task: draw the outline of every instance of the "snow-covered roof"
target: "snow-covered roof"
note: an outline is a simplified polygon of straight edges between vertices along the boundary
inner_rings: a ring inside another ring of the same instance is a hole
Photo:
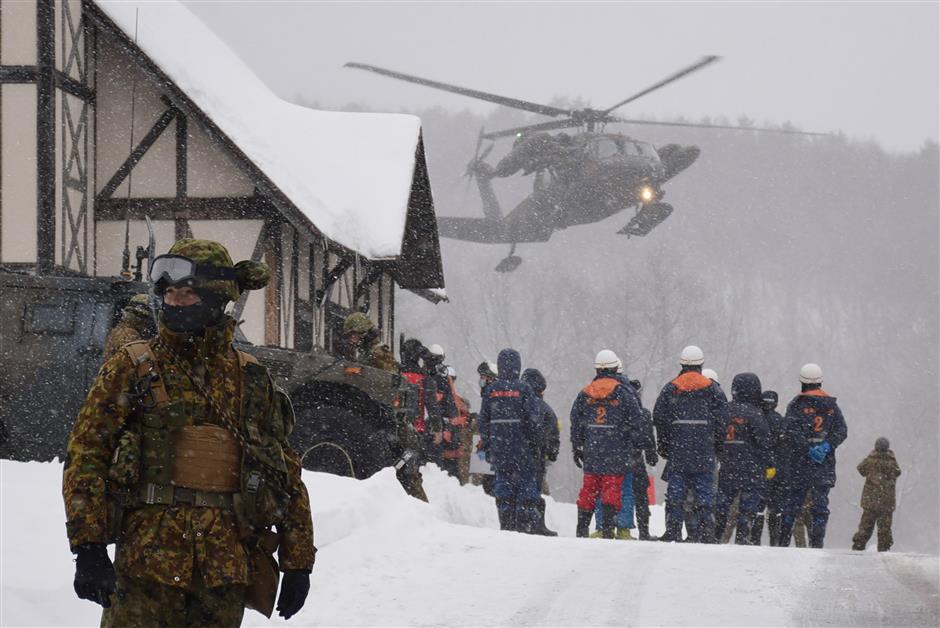
[[[315,227],[328,238],[370,259],[393,258],[401,255],[420,137],[420,119],[411,115],[331,112],[314,110],[282,101],[199,19],[178,1],[96,0],[98,7],[133,41],[136,35],[136,45],[176,84]]]

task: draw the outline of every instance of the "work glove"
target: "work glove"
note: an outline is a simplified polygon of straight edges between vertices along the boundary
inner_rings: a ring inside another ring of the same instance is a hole
[[[831,445],[826,441],[824,441],[810,448],[808,452],[809,457],[818,464],[822,464],[831,450]]]
[[[654,450],[651,449],[646,451],[645,455],[647,464],[650,466],[656,466],[657,463],[658,465],[659,457]]]
[[[575,449],[573,452],[573,457],[575,465],[579,468],[583,468],[583,461],[584,455],[583,450],[579,449]]]
[[[281,589],[276,607],[278,614],[286,620],[289,619],[303,607],[310,588],[310,573],[306,570],[286,570],[282,579]]]
[[[109,558],[105,543],[91,543],[80,545],[76,549],[76,571],[73,585],[78,598],[89,600],[106,608],[111,606],[110,596],[115,592],[116,578],[112,562]]]
[[[775,467],[770,467],[765,470],[765,479],[768,480],[773,480],[776,475],[777,471]]]

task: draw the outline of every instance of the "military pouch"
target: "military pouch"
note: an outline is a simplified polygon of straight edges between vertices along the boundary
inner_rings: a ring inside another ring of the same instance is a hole
[[[282,450],[276,442],[272,441],[265,446],[251,443],[242,458],[241,489],[240,499],[242,506],[242,514],[253,529],[263,529],[282,522],[287,513],[291,498],[288,488],[288,476]]]
[[[273,555],[277,548],[278,542],[276,533],[266,529],[249,551],[249,582],[245,595],[245,606],[255,610],[269,618],[273,613],[280,575],[278,565]]]
[[[141,439],[140,434],[134,431],[128,430],[123,432],[119,438],[108,470],[107,487],[108,523],[108,541],[116,541],[122,533],[123,519],[125,510],[132,505],[135,495],[134,490],[140,478],[141,446]]]

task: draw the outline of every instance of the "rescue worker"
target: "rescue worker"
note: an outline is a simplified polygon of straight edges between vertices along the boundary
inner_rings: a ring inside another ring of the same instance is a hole
[[[398,366],[388,345],[381,343],[378,330],[368,315],[362,312],[354,312],[345,318],[343,325],[344,347],[344,357],[367,365],[393,373],[398,373]]]
[[[877,523],[878,530],[877,547],[879,552],[888,551],[893,544],[892,529],[892,519],[896,504],[895,490],[897,478],[901,471],[887,438],[881,437],[875,441],[874,450],[856,467],[865,480],[861,501],[863,512],[858,530],[853,537],[853,550],[864,551]]]
[[[512,530],[532,534],[537,532],[540,495],[538,486],[539,456],[543,439],[543,427],[541,409],[537,396],[529,385],[520,380],[521,358],[518,352],[507,348],[500,352],[497,362],[497,379],[485,389],[479,417],[479,427],[485,453],[494,470],[494,491],[501,530]]]
[[[649,491],[650,479],[645,466],[655,467],[659,460],[656,450],[654,429],[650,411],[642,406],[641,392],[642,386],[640,380],[629,380],[630,384],[634,389],[640,402],[643,415],[643,429],[646,434],[645,440],[649,444],[645,449],[633,448],[631,457],[632,489],[638,535],[639,540],[652,540],[649,531],[649,520],[651,515],[649,504]]]
[[[548,464],[557,460],[560,447],[560,428],[558,418],[554,411],[544,398],[544,394],[547,387],[547,381],[540,371],[536,369],[526,369],[521,376],[522,381],[530,385],[538,397],[543,431],[543,438],[537,459],[538,467],[538,482],[540,489],[540,493],[547,493],[546,477]],[[540,495],[538,509],[538,520],[536,524],[536,533],[545,536],[557,536],[557,532],[548,528],[545,522],[545,514],[546,502]]]
[[[812,517],[809,535],[810,548],[823,548],[829,514],[829,491],[836,483],[836,468],[835,451],[847,437],[847,426],[836,400],[821,388],[823,377],[822,369],[816,364],[808,363],[801,368],[799,378],[803,390],[789,403],[786,414],[786,424],[788,486],[782,518],[780,537],[781,546],[785,547],[789,545],[795,519],[807,495],[812,499],[811,511]]]
[[[724,439],[724,428],[728,420],[728,405],[723,394],[715,384],[701,373],[704,355],[699,347],[690,344],[680,353],[680,374],[663,388],[655,404],[653,414],[658,452],[667,462],[662,478],[668,482],[666,498],[666,531],[660,541],[680,541],[683,518],[683,503],[689,489],[694,493],[695,509],[690,539],[695,542],[715,542],[714,516],[716,452],[720,450]]]
[[[434,391],[434,399],[441,417],[441,429],[432,429],[429,437],[425,442],[425,460],[436,463],[441,469],[447,470],[443,455],[445,447],[444,438],[444,428],[449,425],[454,418],[458,416],[458,412],[447,374],[447,368],[444,362],[446,356],[440,344],[431,344],[422,355],[422,361],[428,385],[433,381]],[[426,388],[426,396],[430,396],[430,388]]]
[[[157,331],[153,313],[150,307],[148,293],[141,293],[133,296],[122,311],[121,319],[114,326],[109,333],[105,343],[104,354],[105,359],[109,358],[122,347],[128,343],[152,338],[156,335]]]
[[[487,387],[497,379],[497,366],[491,362],[483,361],[477,367],[478,378],[481,400]],[[480,435],[478,413],[471,413],[471,433],[479,438],[474,446],[468,448],[467,456],[473,455],[485,460],[484,444]],[[493,496],[493,489],[494,475],[490,473],[471,473],[470,482],[475,485],[481,486],[487,495]],[[472,463],[468,460],[467,464],[469,469]],[[471,443],[474,441],[471,435]]]
[[[399,430],[401,442],[407,443],[406,452],[414,455],[396,466],[396,476],[402,486],[408,494],[422,501],[429,501],[423,487],[423,478],[419,469],[425,460],[424,453],[427,435],[433,433],[439,434],[442,428],[442,420],[436,398],[436,384],[433,379],[429,379],[421,361],[427,350],[417,339],[407,339],[402,342],[400,347],[401,365],[401,374],[404,379],[418,388],[417,414],[412,425],[402,426]]]
[[[209,625],[240,626],[246,604],[270,617],[277,588],[277,564],[283,574],[277,607],[282,617],[289,618],[305,604],[315,552],[311,514],[299,459],[286,440],[294,424],[290,403],[256,359],[232,348],[236,322],[223,311],[244,290],[263,288],[271,274],[266,265],[247,261],[234,265],[224,246],[208,240],[184,239],[153,261],[150,277],[161,303],[158,337],[126,345],[104,363],[71,430],[64,467],[63,488],[69,543],[77,557],[74,587],[78,596],[104,606],[103,626]],[[109,559],[106,547],[117,542],[115,565]],[[271,555],[277,546],[278,563]]]
[[[587,537],[590,523],[598,496],[602,501],[601,537],[614,538],[615,516],[621,508],[624,476],[629,470],[629,455],[632,447],[646,448],[651,445],[645,439],[642,423],[643,417],[639,400],[634,389],[617,377],[622,364],[614,351],[605,349],[598,352],[594,360],[595,378],[578,395],[571,409],[571,441],[575,465],[584,470],[584,478],[577,502],[578,514],[576,533],[577,537]]]
[[[727,396],[722,387],[719,381],[718,375],[716,371],[707,367],[702,370],[702,374],[709,379],[715,384],[722,395],[727,402]]]
[[[456,384],[456,371],[452,366],[446,366],[446,384],[455,409],[455,415],[445,420],[442,436],[442,467],[448,474],[457,479],[461,485],[466,484],[468,480],[468,469],[463,466],[461,462],[464,458],[464,450],[468,448],[469,437],[469,408],[467,402],[457,393]]]
[[[752,545],[760,545],[764,521],[764,512],[766,508],[766,519],[770,546],[777,546],[779,541],[780,516],[784,489],[783,479],[787,473],[783,467],[785,446],[785,420],[776,410],[778,403],[778,395],[776,391],[768,390],[762,392],[762,408],[770,433],[772,451],[777,470],[773,478],[766,480],[763,486],[761,502],[752,532]]]
[[[724,444],[719,454],[720,462],[718,489],[716,504],[715,527],[717,532],[724,531],[728,518],[728,510],[735,497],[740,498],[736,523],[735,543],[741,545],[752,543],[751,531],[754,526],[760,504],[762,484],[765,478],[772,479],[776,473],[773,461],[770,433],[761,406],[761,384],[758,376],[752,373],[740,373],[734,377],[732,384],[732,401],[729,406],[729,419],[726,424]]]

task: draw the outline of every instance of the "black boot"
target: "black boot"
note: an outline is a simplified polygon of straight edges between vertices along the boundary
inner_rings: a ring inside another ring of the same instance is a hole
[[[746,522],[742,525],[740,517],[739,518],[735,534],[735,545],[749,545],[751,539],[752,519],[749,517]]]
[[[778,547],[789,547],[793,530],[793,523],[787,524],[781,517],[781,521],[778,534]]]
[[[722,539],[727,525],[727,511],[723,512],[715,513],[715,521],[714,528],[716,536],[720,539]]]
[[[615,506],[607,504],[602,504],[601,537],[607,539],[614,539],[614,520],[618,511],[618,510]]]
[[[717,543],[715,522],[711,513],[700,509],[698,512],[698,518],[697,534],[695,540],[697,542],[707,544],[713,544]]]
[[[517,512],[517,516],[516,527],[517,531],[527,534],[541,534],[540,528],[545,526],[542,517],[544,514],[544,502],[540,499],[538,500],[527,500],[521,503],[521,507]]]
[[[578,510],[578,515],[576,531],[576,537],[585,538],[589,537],[589,533],[590,523],[594,513],[592,510]]]
[[[655,540],[650,536],[649,529],[649,522],[648,518],[639,518],[638,516],[637,520],[638,538],[644,541]]]
[[[775,547],[779,546],[780,542],[779,542],[781,519],[779,513],[772,513],[768,515],[767,522],[768,530],[770,538],[770,546]]]
[[[557,532],[547,528],[545,521],[545,511],[546,505],[544,499],[540,499],[535,505],[537,513],[536,526],[534,532],[534,534],[553,537],[558,535]]]
[[[763,532],[763,528],[765,519],[763,514],[758,514],[753,520],[750,535],[749,544],[757,546],[761,545],[761,541]]]
[[[517,531],[516,512],[516,506],[514,501],[505,499],[497,499],[496,502],[501,530],[506,531]]]

